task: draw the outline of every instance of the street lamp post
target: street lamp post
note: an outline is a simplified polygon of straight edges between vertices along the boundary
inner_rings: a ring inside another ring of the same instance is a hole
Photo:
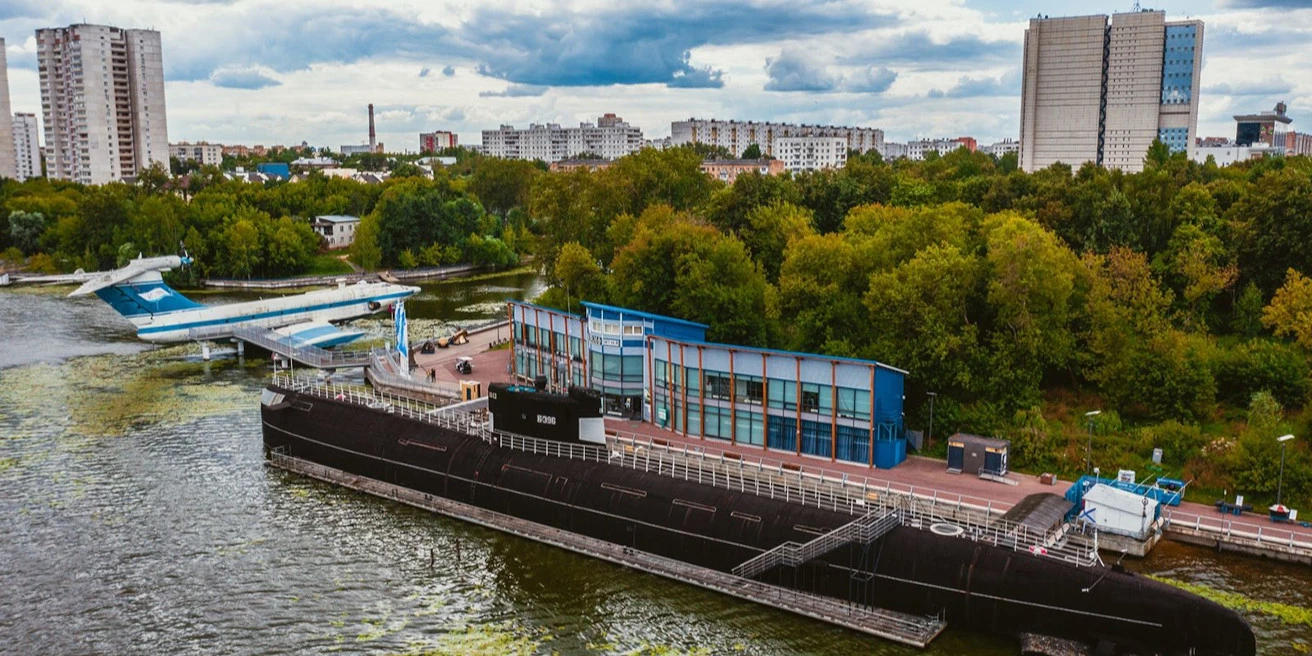
[[[1276,504],[1277,507],[1281,506],[1283,475],[1283,471],[1285,460],[1285,451],[1286,443],[1295,437],[1291,434],[1287,434],[1276,439],[1281,445],[1281,461]]]
[[[930,404],[929,413],[929,420],[928,435],[926,441],[926,451],[928,451],[932,443],[933,413],[934,401],[937,395],[935,392],[927,392]]]
[[[1095,410],[1084,413],[1088,421],[1088,437],[1086,449],[1086,473],[1090,472],[1092,467],[1091,462],[1091,445],[1092,441],[1094,417],[1100,414],[1100,410]]]

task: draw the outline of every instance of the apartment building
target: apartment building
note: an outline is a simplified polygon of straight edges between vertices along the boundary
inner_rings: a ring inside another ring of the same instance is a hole
[[[419,138],[419,152],[440,152],[449,148],[455,148],[458,144],[458,138],[456,134],[448,131],[435,131],[427,133],[420,133]]]
[[[211,166],[221,166],[225,147],[220,144],[211,144],[207,142],[190,143],[185,141],[174,144],[169,144],[169,156],[184,162],[197,162],[202,165]]]
[[[1076,17],[1032,19],[1026,32],[1024,48],[1020,148],[1020,167],[1031,172],[1061,161],[1076,168],[1087,161],[1130,172],[1141,171],[1147,150],[1155,139],[1160,139],[1174,151],[1192,153],[1195,144],[1203,38],[1203,22],[1194,20],[1168,22],[1163,11],[1148,11]]]
[[[14,127],[11,123],[11,114],[4,40],[0,38],[0,178],[19,179],[18,158],[14,138]]]
[[[37,117],[32,113],[14,113],[13,118],[13,137],[15,146],[17,171],[15,178],[20,181],[42,176],[42,156],[39,141],[39,131]]]
[[[128,29],[99,25],[77,24],[64,28],[38,29],[35,33],[49,177],[92,184],[132,179],[155,162],[168,167],[168,146],[161,39],[159,31]]]
[[[557,124],[532,124],[526,129],[516,129],[511,125],[502,125],[498,130],[483,130],[482,135],[482,148],[485,155],[509,159],[540,160],[549,163],[565,160],[584,152],[605,159],[616,159],[640,150],[644,145],[644,138],[640,129],[629,124],[613,114],[607,114],[596,124],[583,122],[577,128],[563,127]]]
[[[774,148],[774,158],[783,161],[785,170],[793,172],[813,171],[830,168],[840,168],[846,164],[848,151],[846,138],[841,137],[794,137],[776,138]]]
[[[781,158],[777,151],[778,139],[801,137],[818,137],[839,138],[843,140],[845,149],[864,153],[874,150],[882,153],[884,148],[884,133],[881,129],[837,126],[801,125],[785,123],[690,118],[685,121],[672,122],[669,144],[674,146],[686,144],[700,143],[723,147],[736,157],[740,155],[750,146],[756,143],[764,156]]]

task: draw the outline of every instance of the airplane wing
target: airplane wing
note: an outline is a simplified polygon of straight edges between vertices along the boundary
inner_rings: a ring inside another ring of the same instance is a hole
[[[92,274],[83,274],[89,276],[78,289],[74,290],[69,296],[83,296],[112,286],[131,281],[136,278],[149,275],[151,280],[159,280],[159,273],[175,268],[185,263],[182,258],[175,256],[164,256],[151,258],[140,258],[132,260],[124,267],[111,271]]]
[[[139,267],[130,264],[126,267],[113,271],[100,273],[85,281],[80,287],[69,294],[69,296],[82,296],[128,281],[145,272]]]

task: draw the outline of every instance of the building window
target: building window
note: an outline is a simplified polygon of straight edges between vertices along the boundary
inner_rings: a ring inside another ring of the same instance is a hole
[[[762,404],[764,395],[764,389],[761,377],[749,376],[737,376],[735,379],[735,389],[734,400],[741,403]]]
[[[861,390],[839,387],[838,392],[838,416],[866,420],[870,419],[870,391]]]
[[[708,398],[722,400],[731,400],[730,389],[730,378],[726,375],[719,373],[707,373],[705,377],[705,396]]]
[[[832,425],[807,420],[803,420],[801,430],[801,451],[805,454],[827,457],[831,455]]]
[[[624,335],[629,336],[642,336],[644,333],[644,327],[641,325],[626,325],[624,328]]]

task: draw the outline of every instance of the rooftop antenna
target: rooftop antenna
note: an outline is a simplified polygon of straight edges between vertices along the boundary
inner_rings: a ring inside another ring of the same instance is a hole
[[[1135,0],[1132,10],[1133,12],[1137,13],[1141,11],[1141,8],[1139,0]]]

